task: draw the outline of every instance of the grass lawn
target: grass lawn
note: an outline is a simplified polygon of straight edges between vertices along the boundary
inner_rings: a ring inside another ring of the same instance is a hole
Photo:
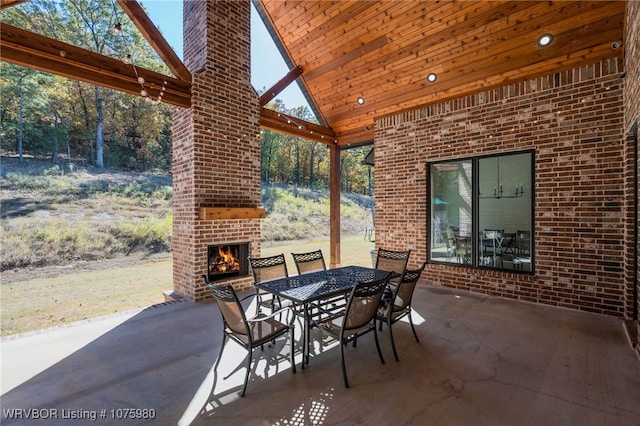
[[[172,289],[172,260],[146,262],[114,268],[100,269],[91,271],[70,273],[52,277],[5,283],[1,284],[1,337],[68,324],[72,322],[149,306],[164,301],[163,292]],[[329,265],[329,239],[279,243],[262,243],[262,256],[266,256],[284,253],[288,261],[289,274],[296,274],[296,269],[290,256],[291,252],[304,252],[322,249],[328,267]],[[341,254],[342,264],[371,266],[370,250],[374,247],[374,243],[364,240],[362,235],[343,237],[341,244]]]

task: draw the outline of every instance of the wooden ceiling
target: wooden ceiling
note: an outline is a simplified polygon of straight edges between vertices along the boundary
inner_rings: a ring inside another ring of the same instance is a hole
[[[284,51],[292,69],[301,67],[301,73],[295,74],[324,124],[334,132],[341,146],[373,140],[374,119],[391,113],[466,95],[610,58],[624,56],[624,47],[612,48],[612,44],[623,40],[626,2],[586,1],[325,1],[254,0],[254,4]],[[553,34],[553,42],[545,48],[537,47],[537,38],[545,33]],[[437,80],[430,84],[426,79],[429,72],[437,73]],[[357,97],[364,97],[364,104],[358,104]]]
[[[261,126],[329,144],[336,142],[342,146],[373,141],[375,118],[397,112],[454,98],[613,57],[623,57],[624,47],[613,49],[611,44],[623,40],[626,1],[420,1],[416,0],[364,1],[252,0],[286,57],[292,70],[259,99],[263,106],[295,79],[301,84],[322,124],[317,126],[263,108],[261,115]],[[2,23],[0,42],[2,60],[138,95],[140,86],[131,67],[118,60],[85,50]],[[173,73],[174,78],[138,68],[152,97],[164,92],[163,102],[186,107],[191,105],[191,75],[135,0],[118,0],[119,4]],[[552,44],[545,48],[538,48],[535,41],[545,32],[554,36]],[[2,9],[26,0],[1,0]],[[426,82],[426,75],[431,72],[438,74],[435,83]],[[364,104],[358,104],[357,97],[364,98]]]

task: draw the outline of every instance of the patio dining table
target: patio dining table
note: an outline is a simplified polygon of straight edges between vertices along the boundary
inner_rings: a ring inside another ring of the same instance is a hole
[[[366,282],[384,278],[389,272],[376,269],[358,266],[344,266],[305,274],[261,282],[255,285],[259,288],[281,298],[287,299],[301,306],[304,319],[303,354],[303,366],[309,362],[310,330],[313,318],[310,308],[313,302],[327,301],[350,292],[357,282]]]

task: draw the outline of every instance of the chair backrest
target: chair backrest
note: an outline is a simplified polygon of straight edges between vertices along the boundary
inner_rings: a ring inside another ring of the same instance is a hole
[[[231,285],[226,285],[220,286],[212,285],[205,277],[205,282],[211,291],[220,309],[226,326],[234,333],[250,337],[248,325],[244,311],[235,291]]]
[[[471,254],[470,240],[469,237],[460,237],[454,235],[455,250],[458,256],[467,256]]]
[[[426,261],[419,269],[411,270],[407,270],[404,275],[402,282],[396,288],[396,292],[393,303],[396,310],[405,308],[411,304],[411,299],[417,283],[426,265]]]
[[[367,282],[357,282],[350,295],[347,304],[346,313],[344,319],[343,330],[353,330],[358,329],[366,325],[373,319],[376,314],[383,292],[387,285],[392,274],[390,272],[381,279]]]
[[[518,249],[518,255],[525,255],[530,254],[530,241],[531,243],[530,235],[530,231],[526,231],[518,230],[516,234],[516,246]]]
[[[249,257],[252,272],[256,283],[287,277],[288,273],[284,254],[280,254],[274,256],[258,258],[253,258]]]
[[[297,268],[298,274],[303,275],[301,274],[312,272],[326,270],[326,267],[323,255],[321,249],[315,251],[304,253],[291,253]]]
[[[501,230],[495,229],[485,229],[484,233],[484,237],[488,239],[495,239],[493,240],[500,238],[504,234],[504,230],[502,228]]]
[[[403,251],[393,251],[380,248],[378,250],[375,268],[386,271],[393,272],[401,275],[405,272],[411,250]]]

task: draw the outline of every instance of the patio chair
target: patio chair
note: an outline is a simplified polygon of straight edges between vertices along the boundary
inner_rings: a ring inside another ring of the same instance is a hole
[[[472,253],[470,237],[466,236],[458,236],[454,235],[454,249],[458,262],[466,264],[471,263],[471,257]]]
[[[307,273],[326,270],[326,267],[323,255],[321,249],[315,251],[304,253],[291,253],[295,263],[299,275]]]
[[[366,282],[357,282],[350,295],[345,309],[329,315],[315,323],[321,331],[327,334],[339,342],[343,377],[345,387],[350,388],[346,370],[344,351],[348,343],[373,330],[375,338],[375,342],[379,358],[383,365],[385,362],[379,344],[377,332],[376,313],[382,294],[387,285],[392,274],[388,273],[384,278],[378,280]]]
[[[248,319],[243,307],[231,285],[217,286],[210,283],[205,275],[202,276],[217,302],[223,317],[223,338],[217,360],[214,366],[216,372],[227,340],[233,340],[248,351],[245,378],[241,396],[245,395],[253,357],[253,350],[258,347],[262,347],[266,343],[272,341],[281,336],[288,334],[291,342],[290,357],[292,372],[297,372],[294,360],[294,345],[295,339],[293,315],[290,324],[283,323],[273,318],[292,308],[283,308],[268,315],[260,313]]]
[[[399,275],[391,280],[395,283],[400,282],[402,277],[405,272],[411,251],[412,250],[402,251],[395,251],[379,248],[377,254],[375,269],[378,269],[391,272]]]
[[[275,256],[256,258],[249,257],[249,261],[254,279],[254,284],[262,282],[281,278],[288,277],[288,273],[284,254],[280,254]],[[256,287],[257,302],[256,305],[256,313],[260,312],[261,307],[268,307],[272,311],[282,306],[281,302],[278,298],[267,292],[261,290]]]
[[[419,341],[411,316],[412,311],[411,306],[412,296],[416,285],[426,265],[426,261],[419,269],[406,271],[401,282],[395,286],[395,290],[390,301],[385,303],[382,300],[376,316],[381,328],[383,323],[386,323],[389,329],[389,335],[395,359],[398,363],[399,359],[396,349],[392,329],[392,325],[404,317],[408,317],[415,340],[419,343]]]

